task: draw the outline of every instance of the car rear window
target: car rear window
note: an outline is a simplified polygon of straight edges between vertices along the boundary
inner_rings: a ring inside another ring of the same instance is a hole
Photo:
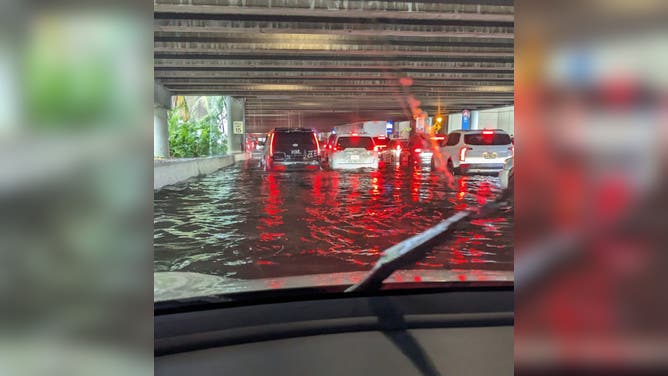
[[[368,150],[372,150],[374,146],[373,141],[371,137],[339,137],[337,143],[337,148],[342,150],[348,148],[363,148]]]
[[[504,133],[495,133],[490,134],[476,133],[464,135],[464,143],[468,145],[507,145],[511,144],[511,139],[509,135]]]
[[[460,133],[450,133],[452,134],[448,135],[447,140],[445,145],[448,146],[453,146],[458,144],[460,139]]]
[[[315,137],[313,133],[305,132],[284,132],[274,134],[275,141],[274,148],[275,150],[284,151],[295,149],[306,150],[315,150],[317,149]]]

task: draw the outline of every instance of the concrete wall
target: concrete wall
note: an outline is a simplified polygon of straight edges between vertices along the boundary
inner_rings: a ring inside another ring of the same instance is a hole
[[[514,106],[508,106],[499,108],[479,111],[478,125],[478,129],[488,128],[497,129],[502,129],[511,135],[514,135]],[[461,129],[462,121],[462,117],[461,113],[456,113],[448,115],[448,132],[459,129]]]
[[[245,160],[249,157],[246,153],[242,153],[219,157],[197,158],[166,160],[154,160],[154,191],[163,188],[164,186],[176,184],[198,176],[206,175],[228,166],[233,165],[236,161]]]
[[[514,135],[514,106],[509,106],[496,109],[486,110],[479,112],[479,129],[490,128],[502,129],[511,135]]]

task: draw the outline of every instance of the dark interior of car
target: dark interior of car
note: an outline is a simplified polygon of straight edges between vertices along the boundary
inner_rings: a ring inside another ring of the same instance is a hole
[[[161,375],[221,375],[500,375],[513,373],[513,282],[491,284],[454,284],[405,289],[385,289],[371,295],[316,291],[308,289],[263,293],[239,294],[235,296],[203,301],[196,300],[155,305],[155,373]]]

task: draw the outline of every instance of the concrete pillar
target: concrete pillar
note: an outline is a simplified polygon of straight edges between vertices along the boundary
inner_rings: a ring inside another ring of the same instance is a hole
[[[170,156],[169,147],[168,118],[168,111],[171,107],[171,92],[161,84],[158,82],[154,82],[154,156],[166,158]]]
[[[227,110],[228,126],[227,124],[228,144],[228,151],[232,153],[244,152],[244,134],[237,134],[234,133],[234,122],[242,122],[244,132],[245,134],[245,102],[244,98],[235,98],[227,96],[225,98],[225,102]]]
[[[170,156],[169,149],[168,119],[168,109],[159,104],[154,104],[154,157],[160,157],[167,158]]]
[[[479,111],[475,110],[476,111],[471,111],[471,129],[479,129]]]

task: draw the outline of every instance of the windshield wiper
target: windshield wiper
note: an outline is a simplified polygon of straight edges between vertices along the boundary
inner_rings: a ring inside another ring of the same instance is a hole
[[[458,212],[438,224],[423,232],[415,235],[385,250],[380,258],[369,272],[360,282],[347,288],[345,292],[373,291],[380,288],[384,280],[390,276],[393,272],[406,266],[420,259],[444,237],[465,224],[467,219],[472,219],[485,216],[501,207],[502,202],[506,200],[509,192],[505,192],[495,200],[487,203],[475,212],[468,210]]]

